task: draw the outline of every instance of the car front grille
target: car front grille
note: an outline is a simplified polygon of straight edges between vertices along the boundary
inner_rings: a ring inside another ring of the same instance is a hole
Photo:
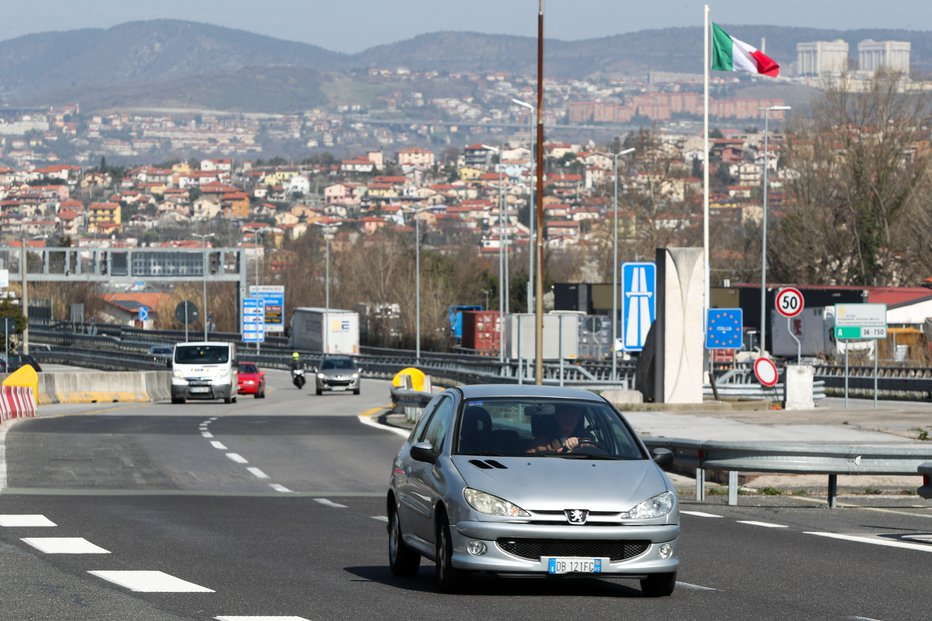
[[[498,546],[506,552],[527,559],[536,560],[542,557],[592,557],[596,558],[607,557],[612,561],[626,560],[643,554],[649,547],[650,543],[646,541],[585,540],[518,539],[507,538],[501,538],[497,540]]]

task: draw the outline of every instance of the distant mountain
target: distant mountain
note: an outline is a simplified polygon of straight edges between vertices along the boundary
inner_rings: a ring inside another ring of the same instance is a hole
[[[119,107],[197,107],[260,112],[294,111],[328,104],[334,92],[327,85],[339,80],[342,93],[353,92],[353,83],[367,80],[364,69],[402,67],[418,70],[521,73],[533,77],[537,69],[537,42],[535,38],[460,32],[441,32],[421,35],[402,42],[374,47],[354,55],[332,52],[313,45],[286,41],[238,30],[176,19],[125,23],[108,29],[89,29],[28,35],[0,42],[0,103],[7,105],[40,105],[78,101],[85,110]],[[592,78],[631,75],[643,76],[649,70],[702,73],[702,31],[701,27],[650,30],[582,41],[545,40],[545,75],[557,78]],[[896,30],[869,30],[847,31],[761,26],[726,27],[732,34],[756,45],[766,36],[767,52],[787,68],[794,62],[797,42],[842,39],[848,41],[851,57],[856,57],[857,43],[865,39],[910,41],[914,69],[924,75],[932,74],[932,36],[927,32]]]

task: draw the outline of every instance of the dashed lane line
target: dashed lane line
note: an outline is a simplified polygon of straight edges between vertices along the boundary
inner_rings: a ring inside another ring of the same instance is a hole
[[[335,508],[347,508],[347,506],[333,502],[328,499],[324,498],[316,498],[315,500],[317,503]]]
[[[699,517],[712,518],[722,518],[725,516],[708,513],[703,512],[693,511],[680,510],[680,513]]]
[[[227,448],[225,445],[218,441],[212,441],[211,444],[213,447],[219,450],[227,450]]]
[[[764,522],[744,520],[736,520],[737,523],[768,528],[787,528],[787,526],[779,524]]]
[[[94,544],[83,538],[77,537],[31,537],[29,538],[21,538],[22,541],[34,548],[44,553],[51,554],[111,554],[108,550]]]
[[[247,470],[256,477],[262,479],[267,479],[270,477],[258,468],[254,467],[248,467]]]
[[[284,486],[279,484],[269,484],[269,488],[270,487],[274,490],[283,493],[293,493],[292,490],[291,490]]]
[[[170,575],[160,571],[126,571],[94,570],[89,573],[110,582],[126,588],[134,592],[161,593],[213,593],[213,590]]]
[[[245,458],[240,455],[236,453],[225,453],[228,458],[236,463],[245,464],[250,463]]]
[[[57,525],[43,515],[33,514],[6,514],[0,516],[0,527],[56,527]]]

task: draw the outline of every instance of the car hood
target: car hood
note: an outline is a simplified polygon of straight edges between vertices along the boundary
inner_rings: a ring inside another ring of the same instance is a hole
[[[652,460],[598,460],[551,457],[485,457],[458,455],[451,459],[468,486],[502,498],[529,510],[562,510],[568,507],[583,507],[597,511],[625,511],[637,504],[667,489],[666,477]]]

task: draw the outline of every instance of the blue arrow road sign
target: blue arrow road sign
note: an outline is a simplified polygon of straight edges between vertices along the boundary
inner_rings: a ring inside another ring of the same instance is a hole
[[[643,349],[648,331],[655,318],[656,306],[655,296],[656,280],[656,265],[652,262],[645,262],[635,263],[622,263],[622,294],[621,305],[622,345],[624,350],[631,351],[639,351]]]
[[[138,319],[141,321],[147,321],[149,318],[149,308],[146,306],[140,306],[138,309]]]
[[[706,349],[740,349],[742,345],[743,312],[741,308],[731,309],[714,308],[707,311]]]

